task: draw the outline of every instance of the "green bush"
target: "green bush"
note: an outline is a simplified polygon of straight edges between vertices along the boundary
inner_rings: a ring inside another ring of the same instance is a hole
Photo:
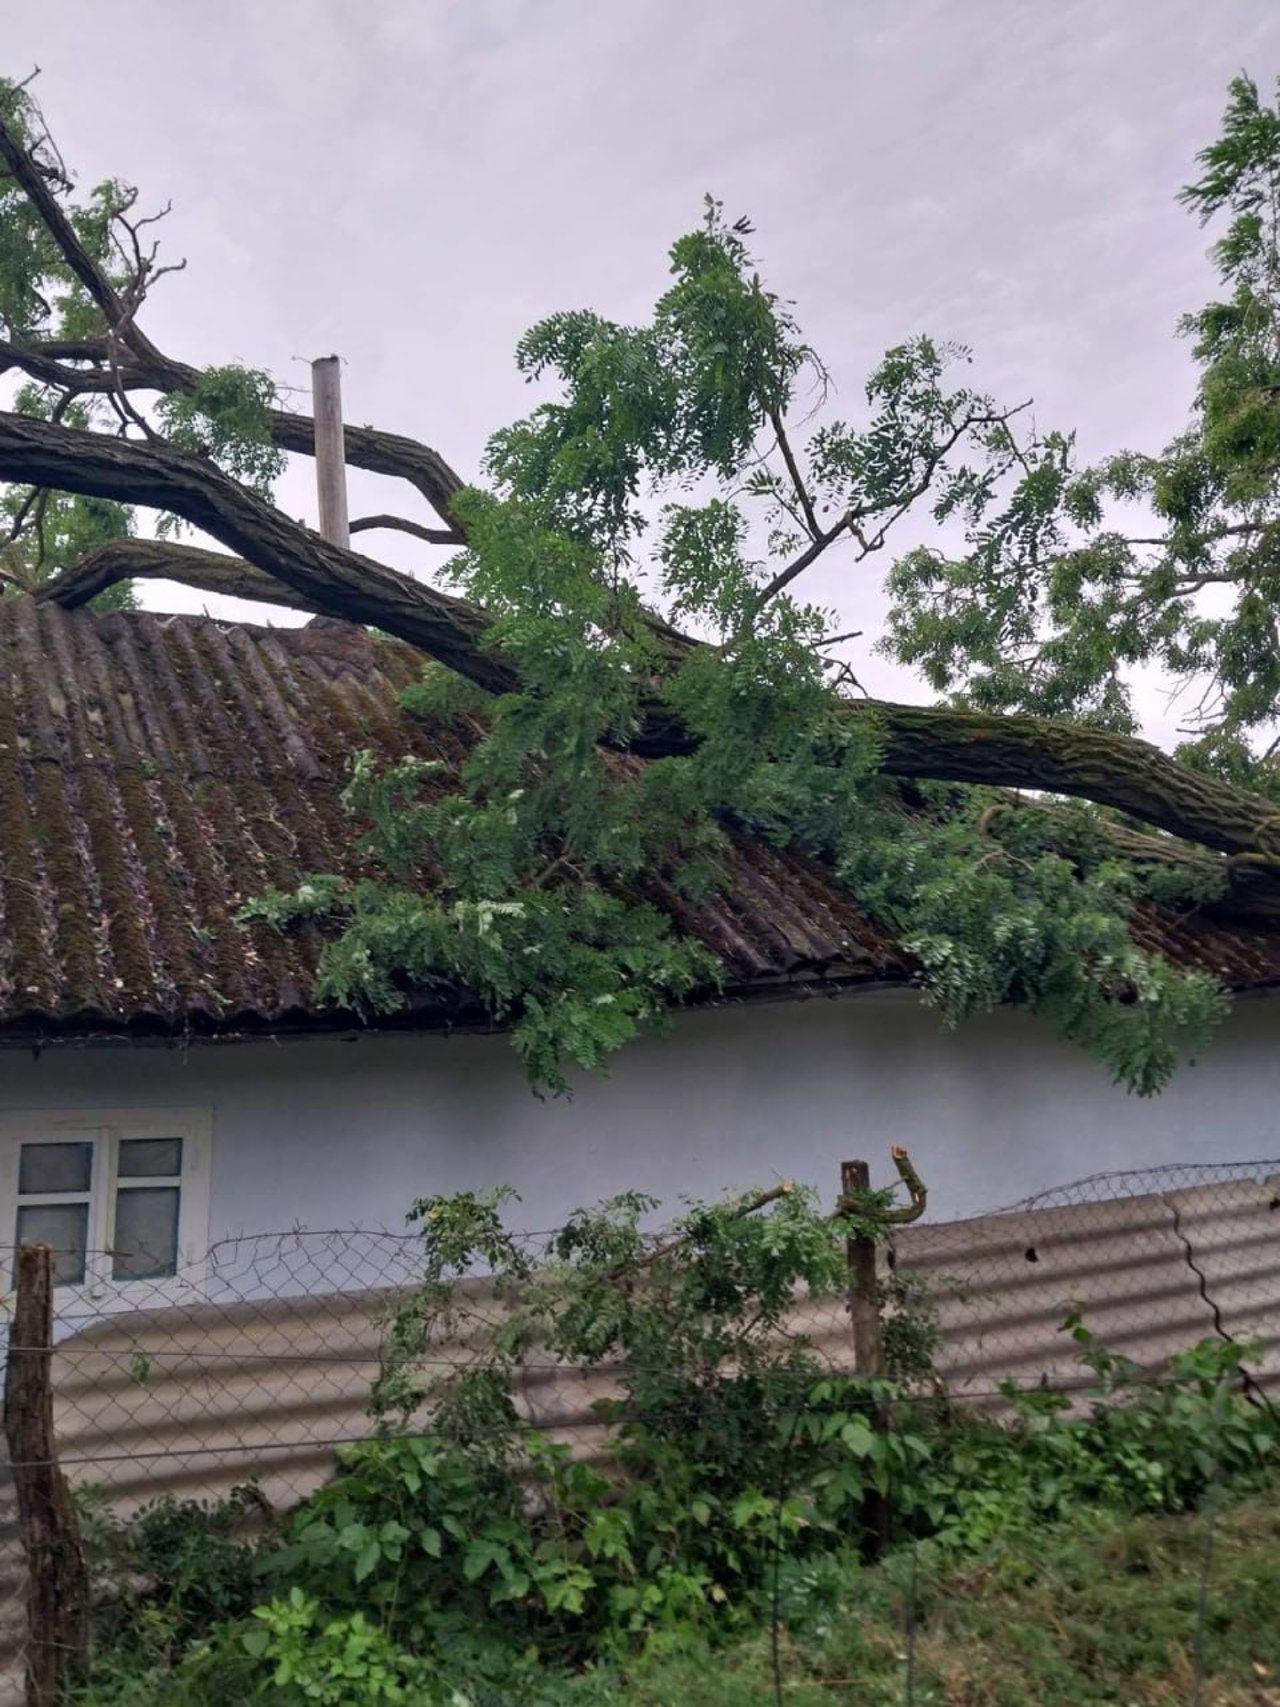
[[[114,1515],[98,1490],[86,1490],[78,1499],[92,1575],[95,1645],[121,1662],[133,1651],[143,1660],[165,1663],[218,1625],[247,1615],[259,1599],[258,1559],[274,1532],[274,1516],[254,1488],[243,1486],[218,1503],[164,1499],[144,1507],[126,1523]]]
[[[808,1194],[788,1188],[733,1203],[691,1206],[673,1231],[645,1232],[650,1200],[630,1196],[574,1218],[536,1268],[500,1220],[501,1196],[426,1200],[414,1210],[423,1232],[423,1282],[387,1322],[383,1370],[373,1401],[378,1433],[340,1450],[337,1476],[279,1524],[245,1536],[246,1494],[226,1508],[160,1505],[128,1525],[100,1526],[99,1664],[88,1699],[101,1706],[178,1698],[197,1706],[226,1700],[470,1706],[558,1700],[569,1676],[625,1670],[639,1652],[696,1652],[768,1622],[774,1598],[811,1621],[837,1600],[877,1505],[892,1512],[892,1542],[911,1542],[925,1560],[961,1561],[1092,1515],[1190,1511],[1212,1490],[1250,1488],[1275,1467],[1280,1435],[1276,1414],[1245,1388],[1240,1346],[1212,1339],[1150,1373],[1102,1348],[1077,1315],[1067,1321],[1090,1389],[1076,1397],[1006,1386],[999,1420],[950,1406],[927,1379],[928,1309],[900,1336],[912,1355],[911,1378],[869,1382],[826,1372],[812,1345],[784,1329],[797,1286],[819,1297],[847,1287],[844,1240],[857,1222],[822,1218]],[[529,1353],[613,1372],[618,1395],[600,1407],[606,1442],[592,1463],[519,1424],[515,1383]],[[506,1310],[486,1349],[460,1370],[441,1365],[437,1346],[457,1330],[481,1271],[506,1289]]]
[[[1207,1339],[1150,1371],[1103,1348],[1076,1312],[1064,1322],[1094,1383],[1084,1395],[1089,1409],[1081,1416],[1068,1394],[1043,1387],[1025,1391],[1005,1382],[1001,1389],[1010,1413],[1007,1420],[985,1422],[966,1415],[946,1419],[931,1437],[923,1473],[908,1492],[905,1522],[910,1532],[957,1552],[975,1552],[1015,1528],[1065,1521],[1085,1510],[1175,1513],[1193,1509],[1211,1488],[1249,1489],[1273,1471],[1280,1445],[1280,1418],[1268,1403],[1255,1399],[1241,1372],[1248,1348],[1226,1339]]]

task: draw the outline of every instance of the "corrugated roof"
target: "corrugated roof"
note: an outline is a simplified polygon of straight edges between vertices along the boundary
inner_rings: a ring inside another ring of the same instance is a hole
[[[272,886],[291,887],[308,871],[354,871],[356,830],[338,798],[355,748],[457,762],[466,752],[465,730],[425,728],[399,711],[398,696],[421,669],[414,651],[345,623],[318,620],[295,630],[226,625],[204,617],[63,610],[14,596],[0,601],[0,1026],[8,1035],[233,1032],[319,1023],[308,997],[321,938],[314,930],[287,935],[235,922],[241,904]],[[903,979],[909,971],[899,950],[816,867],[755,844],[734,853],[724,895],[695,907],[659,883],[654,896],[722,958],[731,986],[781,979],[839,964],[847,977]]]
[[[317,1012],[308,997],[322,939],[314,929],[286,935],[236,923],[238,908],[270,886],[291,887],[306,872],[355,869],[355,830],[339,799],[349,755],[357,748],[457,762],[467,750],[465,730],[425,727],[400,712],[397,698],[421,668],[417,653],[351,625],[320,619],[295,630],[228,625],[203,617],[73,611],[15,596],[0,600],[0,1034],[10,1037],[239,1033],[350,1021]],[[720,896],[695,906],[656,879],[650,891],[679,925],[721,956],[729,988],[753,989],[825,975],[846,982],[909,982],[909,958],[817,865],[756,843],[738,842]],[[1280,937],[1151,912],[1137,927],[1144,940],[1177,958],[1209,966],[1237,988],[1280,981]],[[479,1017],[437,1004],[414,1015],[418,1021]]]

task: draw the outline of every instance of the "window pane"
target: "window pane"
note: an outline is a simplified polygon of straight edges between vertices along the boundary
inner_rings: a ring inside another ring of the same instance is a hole
[[[20,1151],[19,1194],[88,1192],[91,1182],[93,1146],[91,1142],[23,1144]]]
[[[20,1206],[18,1210],[16,1235],[18,1243],[45,1243],[55,1248],[55,1284],[80,1284],[84,1282],[89,1207],[87,1203]]]
[[[179,1137],[167,1138],[129,1139],[120,1142],[118,1172],[121,1179],[152,1176],[177,1176],[181,1174],[183,1140]]]
[[[113,1245],[113,1277],[118,1280],[155,1278],[176,1273],[179,1191],[176,1186],[118,1190]]]

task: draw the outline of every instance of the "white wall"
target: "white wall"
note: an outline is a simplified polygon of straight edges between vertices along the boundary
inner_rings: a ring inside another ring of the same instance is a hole
[[[889,1179],[888,1145],[908,1144],[941,1216],[975,1212],[1098,1171],[1181,1161],[1231,1161],[1280,1155],[1280,1000],[1242,1003],[1202,1064],[1185,1069],[1164,1096],[1144,1101],[1124,1095],[1090,1061],[1015,1013],[1000,1014],[950,1034],[911,996],[864,996],[688,1015],[671,1037],[638,1045],[618,1058],[611,1078],[584,1082],[573,1100],[539,1102],[529,1094],[513,1052],[503,1039],[395,1036],[196,1047],[60,1049],[0,1055],[0,1110],[210,1105],[215,1116],[211,1238],[294,1228],[399,1227],[414,1195],[509,1183],[521,1192],[520,1222],[530,1230],[552,1227],[572,1208],[628,1186],[674,1200],[794,1177],[834,1194],[843,1157],[868,1157],[876,1180]]]

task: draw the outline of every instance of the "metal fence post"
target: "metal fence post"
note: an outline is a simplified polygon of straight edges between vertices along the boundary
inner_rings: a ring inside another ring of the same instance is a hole
[[[65,1698],[66,1686],[82,1678],[87,1667],[89,1639],[88,1574],[76,1511],[65,1479],[56,1461],[52,1383],[54,1252],[48,1245],[24,1245],[18,1250],[15,1304],[7,1356],[4,1417],[28,1580],[27,1607],[26,1700],[29,1707],[54,1707]]]

